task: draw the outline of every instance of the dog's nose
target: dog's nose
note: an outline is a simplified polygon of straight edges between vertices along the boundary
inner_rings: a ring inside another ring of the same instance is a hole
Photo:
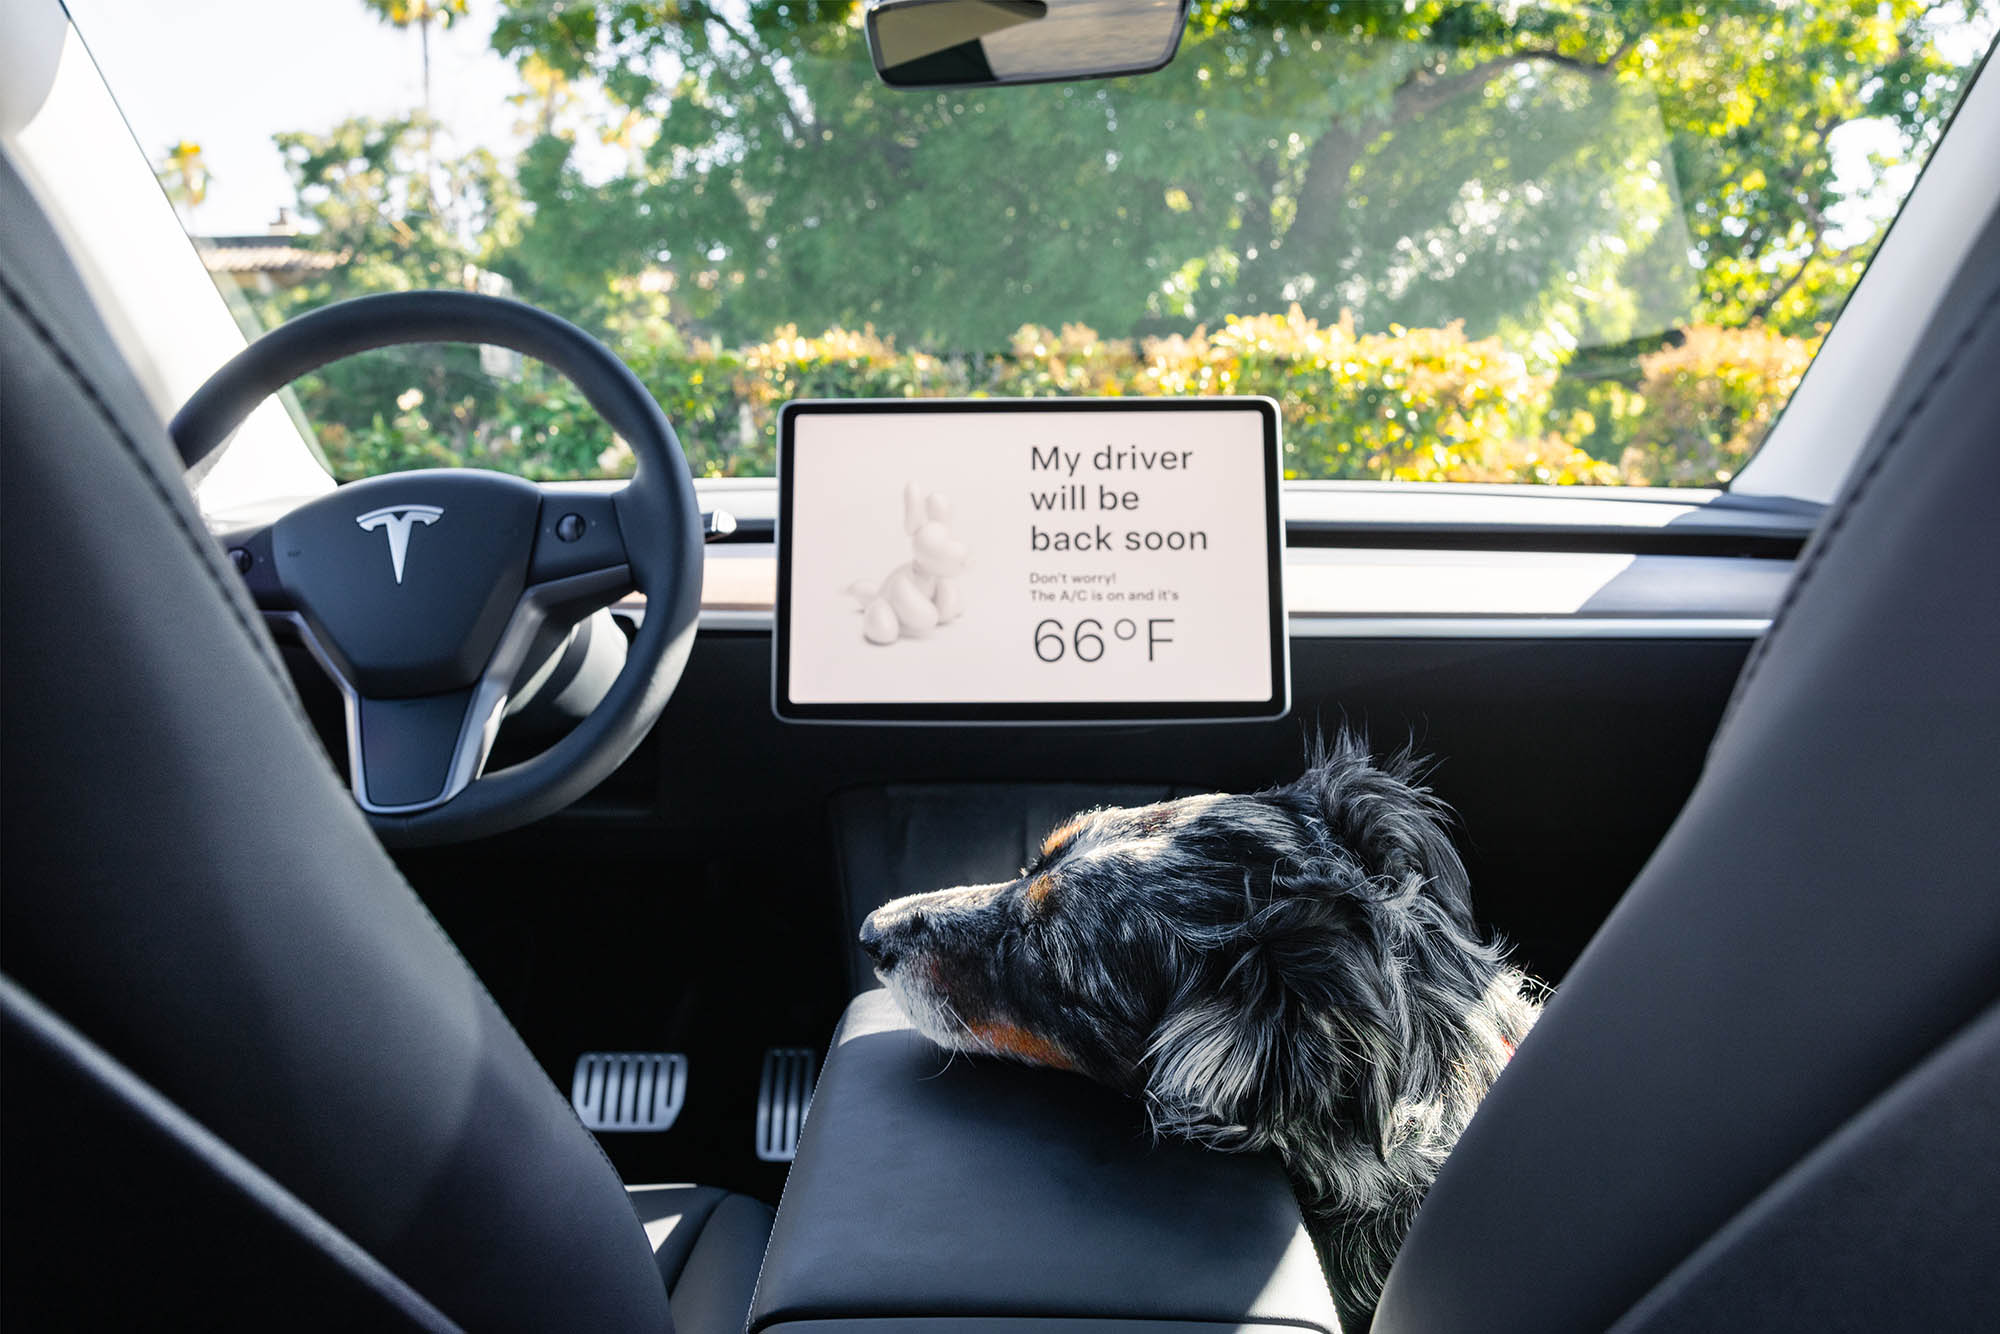
[[[862,949],[877,968],[887,970],[893,967],[896,957],[888,936],[876,923],[875,917],[872,913],[862,924],[859,939]]]

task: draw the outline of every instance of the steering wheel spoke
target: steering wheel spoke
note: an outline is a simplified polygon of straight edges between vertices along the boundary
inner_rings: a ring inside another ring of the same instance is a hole
[[[476,777],[492,745],[502,711],[489,692],[475,686],[440,694],[404,699],[352,697],[349,708],[350,781],[356,800],[367,811],[384,814],[412,813],[440,805],[465,788]]]
[[[543,484],[540,517],[526,578],[530,587],[592,575],[609,575],[622,570],[624,583],[607,602],[632,589],[631,560],[620,525],[617,505],[618,493],[580,490],[568,486]]]
[[[296,610],[294,604],[277,572],[273,551],[273,528],[269,524],[254,528],[237,529],[217,535],[258,610],[268,613]]]

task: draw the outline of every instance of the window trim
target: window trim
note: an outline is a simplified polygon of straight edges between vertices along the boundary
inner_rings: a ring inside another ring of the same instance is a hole
[[[1872,438],[1929,324],[1989,218],[2000,208],[2000,156],[1992,148],[2000,139],[2000,82],[1989,50],[1898,215],[1767,438],[1729,486],[1731,496],[1793,499],[1824,505],[1832,502],[1866,442]]]

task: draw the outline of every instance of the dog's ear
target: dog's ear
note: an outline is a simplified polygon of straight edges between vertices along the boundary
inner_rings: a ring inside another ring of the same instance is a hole
[[[1449,832],[1453,817],[1449,808],[1422,785],[1423,762],[1408,747],[1378,761],[1360,736],[1343,729],[1331,742],[1319,740],[1310,748],[1308,769],[1296,782],[1271,794],[1274,800],[1291,802],[1309,822],[1317,822],[1321,848],[1330,855],[1352,858],[1377,897],[1425,896],[1444,908],[1456,926],[1472,928],[1469,879]],[[1308,887],[1316,869],[1310,864],[1297,869],[1300,888]],[[1344,874],[1332,888],[1345,893],[1350,887]]]
[[[1368,1146],[1382,1146],[1397,1102],[1404,1028],[1391,977],[1375,955],[1373,935],[1355,901],[1336,894],[1280,894],[1248,916],[1208,957],[1200,977],[1191,978],[1154,1032],[1147,1059],[1145,1097],[1154,1130],[1230,1149],[1293,1148],[1293,1137],[1319,1135],[1328,1124],[1342,1124]]]
[[[1498,948],[1483,941],[1472,922],[1466,871],[1448,836],[1448,810],[1418,784],[1418,764],[1406,753],[1377,763],[1360,740],[1344,733],[1316,750],[1311,767],[1299,781],[1258,798],[1285,815],[1299,833],[1294,847],[1272,865],[1247,869],[1245,918],[1199,942],[1201,961],[1156,1029],[1148,1052],[1146,1097],[1155,1129],[1224,1147],[1304,1149],[1287,1155],[1294,1164],[1358,1161],[1291,1138],[1314,1139],[1336,1128],[1358,1150],[1379,1157],[1435,1107],[1451,1077],[1464,1012],[1482,996],[1499,968]],[[1314,1181],[1311,1186],[1328,1194],[1353,1190],[1353,1182]]]

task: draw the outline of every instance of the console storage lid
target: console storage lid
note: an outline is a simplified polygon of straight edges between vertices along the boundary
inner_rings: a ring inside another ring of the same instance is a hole
[[[835,1036],[791,1173],[751,1310],[751,1331],[842,1319],[1025,1317],[1270,1324],[1337,1332],[1337,1318],[1287,1177],[1271,1155],[1222,1154],[1179,1142],[1153,1143],[1138,1105],[1077,1076],[946,1054],[913,1031],[885,991],[856,998]]]

